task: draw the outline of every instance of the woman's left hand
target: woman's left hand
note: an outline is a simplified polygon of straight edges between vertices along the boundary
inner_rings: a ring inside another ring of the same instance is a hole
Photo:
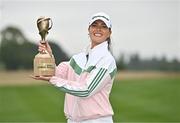
[[[51,78],[52,77],[42,76],[36,76],[30,75],[30,77],[34,79],[39,80],[49,81]]]

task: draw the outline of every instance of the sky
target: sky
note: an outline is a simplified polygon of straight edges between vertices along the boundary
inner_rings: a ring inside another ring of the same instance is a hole
[[[41,16],[44,16],[52,18],[53,26],[48,35],[46,40],[56,40],[56,43],[62,47],[70,56],[81,51],[85,47],[89,44],[90,40],[88,34],[88,25],[89,19],[92,14],[99,12],[103,12],[107,13],[110,17],[112,22],[112,47],[113,53],[116,58],[121,54],[125,54],[125,57],[135,53],[139,53],[141,58],[149,58],[154,57],[161,58],[165,56],[169,59],[178,58],[180,61],[180,1],[176,0],[90,0],[86,0],[82,1],[78,0],[25,0],[0,0],[0,31],[11,25],[16,26],[21,29],[26,37],[34,42],[38,44],[40,37],[36,24],[36,20]]]

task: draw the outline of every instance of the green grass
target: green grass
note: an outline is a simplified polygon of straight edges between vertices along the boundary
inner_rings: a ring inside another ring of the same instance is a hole
[[[6,87],[0,87],[0,121],[24,121],[28,122],[29,121],[46,122],[50,122],[50,121],[54,122],[63,121],[61,122],[66,121],[64,117],[63,109],[64,95],[55,88],[51,86],[47,85],[43,85],[39,86],[34,86]]]
[[[115,115],[114,116],[114,120],[116,121],[131,122],[169,122],[180,121],[180,79],[172,78],[170,79],[160,79],[138,80],[122,80],[122,82],[116,83],[114,84],[111,96],[111,101],[114,108]]]
[[[165,79],[161,79],[148,79],[122,80],[114,83],[110,99],[114,110],[115,114],[113,118],[115,122],[169,122],[180,121],[180,78],[173,78]],[[66,122],[63,111],[64,94],[54,87],[50,85],[35,85],[33,86],[0,86],[0,121],[3,122],[7,121],[26,122]]]

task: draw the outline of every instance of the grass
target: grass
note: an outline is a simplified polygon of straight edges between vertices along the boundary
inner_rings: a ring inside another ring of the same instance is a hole
[[[1,105],[0,112],[0,121],[13,121],[22,122],[20,121],[27,122],[31,121],[44,122],[48,122],[52,121],[54,122],[61,121],[65,121],[63,110],[64,95],[58,91],[53,87],[48,85],[41,85],[37,86],[33,85],[35,86],[25,86],[13,87],[15,86],[8,87],[10,86],[4,87],[0,87],[0,107]]]
[[[173,77],[173,78],[138,79],[134,79],[116,80],[113,86],[111,95],[110,100],[112,104],[115,114],[113,118],[115,122],[172,122],[176,122],[180,121],[180,88],[180,78]],[[0,122],[33,122],[66,122],[63,111],[64,94],[54,87],[50,85],[30,85],[28,86],[0,86]]]
[[[162,79],[149,79],[125,80],[121,81],[123,82],[118,82],[114,84],[111,96],[111,101],[114,108],[115,115],[114,116],[114,120],[116,121],[131,122],[176,122],[180,121],[180,105],[179,107],[180,101],[180,79],[178,78],[164,79],[160,78]]]

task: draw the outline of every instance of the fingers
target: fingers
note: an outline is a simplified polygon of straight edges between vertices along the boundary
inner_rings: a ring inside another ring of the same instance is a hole
[[[41,52],[48,50],[47,47],[47,41],[40,41],[38,45],[38,51]]]
[[[48,42],[46,41],[43,43],[40,41],[38,49],[39,52],[42,52],[47,51],[51,56],[52,54],[52,50]]]
[[[49,44],[47,40],[45,43],[46,46],[49,46]]]
[[[28,76],[36,80],[41,80],[48,81],[52,78],[50,77],[40,76],[36,76],[30,75]]]
[[[40,76],[35,78],[39,79],[37,80],[40,80],[49,81],[51,77]]]
[[[49,48],[50,48],[50,46],[48,42],[46,40],[46,47]]]
[[[39,43],[38,46],[38,51],[41,52],[47,50],[46,47],[47,46],[41,43]]]
[[[47,46],[45,47],[49,46],[49,45],[48,41],[40,41],[40,44]]]
[[[52,50],[48,42],[46,41],[42,43],[42,42],[41,40],[38,47],[38,51],[41,52],[46,51],[50,54],[52,54]]]
[[[34,79],[39,80],[39,78],[35,76],[31,75],[29,75],[29,77]]]

